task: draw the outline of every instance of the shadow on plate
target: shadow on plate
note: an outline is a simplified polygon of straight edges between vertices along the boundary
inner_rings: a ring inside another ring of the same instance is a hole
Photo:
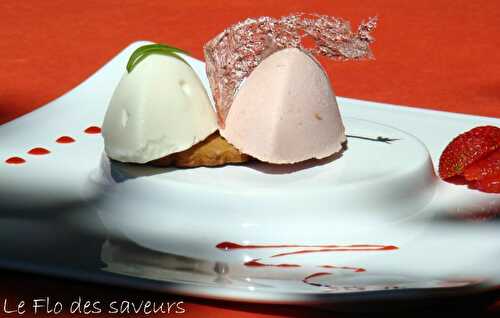
[[[110,159],[103,153],[101,165],[104,171],[108,170],[113,181],[117,183],[123,182],[129,179],[152,176],[154,175],[163,174],[179,170],[199,169],[197,168],[159,167],[145,164],[123,163]],[[241,167],[255,170],[265,174],[271,174],[275,175],[284,174],[289,174],[303,170],[309,169],[318,166],[323,166],[341,158],[344,152],[348,149],[347,142],[342,144],[342,149],[338,152],[324,159],[311,159],[301,162],[293,164],[272,164],[253,160],[244,164],[231,164],[219,167],[211,167],[206,169],[222,169],[227,166],[237,165]]]

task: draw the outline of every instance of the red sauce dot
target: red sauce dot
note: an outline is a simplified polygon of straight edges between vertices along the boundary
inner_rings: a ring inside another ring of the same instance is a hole
[[[91,126],[87,128],[86,128],[84,132],[88,134],[97,134],[101,133],[101,128],[96,126]]]
[[[75,139],[71,138],[73,137],[66,136],[63,136],[59,137],[56,141],[57,143],[68,144],[66,143],[71,143],[75,142]]]
[[[17,157],[12,157],[8,158],[8,159],[4,161],[9,164],[22,164],[26,162],[23,158]]]
[[[35,147],[37,148],[33,148],[27,152],[29,153],[27,154],[36,155],[45,155],[50,153],[51,152],[47,149],[40,147]]]

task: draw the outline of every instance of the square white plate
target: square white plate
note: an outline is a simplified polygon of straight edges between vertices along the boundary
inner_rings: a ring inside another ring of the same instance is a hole
[[[435,165],[446,144],[458,134],[478,125],[500,125],[499,119],[440,112],[343,98],[338,99],[348,132],[356,134],[386,134],[402,139],[389,146],[352,140],[342,159],[320,165],[302,166],[294,171],[277,171],[260,166],[255,169],[234,166],[215,169],[184,170],[144,168],[112,163],[103,155],[103,141],[99,134],[85,133],[87,127],[100,126],[113,90],[124,72],[128,57],[134,49],[148,42],[138,42],[131,45],[78,87],[43,107],[1,126],[0,169],[0,237],[5,244],[1,249],[0,266],[93,281],[207,297],[260,302],[324,304],[356,303],[369,300],[398,300],[422,297],[482,291],[497,285],[500,274],[497,263],[500,252],[500,235],[495,222],[471,222],[463,220],[472,215],[493,216],[500,210],[500,195],[483,193],[436,180],[428,167],[418,167],[411,158],[422,156],[422,165],[427,164],[427,150]],[[344,162],[357,162],[353,167],[363,168],[362,155],[378,174],[389,174],[405,167],[414,167],[411,173],[395,174],[394,179],[361,184],[368,170],[345,169],[339,180],[361,182],[341,194],[329,196],[325,171],[339,171]],[[281,245],[256,248],[222,249],[216,245],[228,241],[243,245]],[[203,62],[187,57],[188,61],[208,88]],[[35,147],[47,148],[50,154],[32,155],[26,152]],[[8,164],[3,161],[14,156],[25,158],[24,164]],[[71,136],[73,143],[56,143],[61,136]],[[275,198],[271,192],[278,187],[286,187]],[[220,192],[221,186],[229,184],[231,189]],[[307,198],[311,186],[317,193]],[[414,179],[423,182],[413,188]],[[360,205],[351,211],[349,203]]]

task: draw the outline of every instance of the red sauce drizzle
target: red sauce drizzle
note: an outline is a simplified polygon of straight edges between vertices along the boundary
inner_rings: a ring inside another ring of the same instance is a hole
[[[332,275],[332,273],[328,272],[316,272],[318,273],[314,273],[306,277],[301,281],[304,283],[312,286],[321,287],[330,287],[329,285],[325,285],[318,283],[310,282],[309,280],[313,278],[323,276]]]
[[[327,272],[319,272],[312,274],[304,278],[303,280],[305,283],[309,283],[307,281],[313,278],[321,276],[331,275],[333,273]]]
[[[34,155],[45,155],[50,153],[51,152],[47,149],[42,147],[35,147],[37,148],[33,148],[27,152],[29,153],[27,154]]]
[[[364,272],[367,271],[363,268],[351,267],[345,266],[327,265],[320,265],[319,267],[327,269],[338,269],[351,270],[355,272]]]
[[[11,157],[4,161],[8,164],[22,164],[26,162],[26,160],[20,157]]]
[[[260,260],[262,259],[254,259],[252,260],[244,263],[245,266],[252,267],[281,267],[281,268],[285,267],[292,268],[290,267],[295,267],[297,268],[302,266],[298,264],[290,264],[286,263],[284,264],[274,264],[262,263]],[[345,266],[327,265],[321,265],[317,267],[328,269],[337,269],[350,270],[358,273],[361,272],[365,272],[366,270],[362,268]]]
[[[75,142],[75,139],[71,138],[73,137],[67,136],[63,136],[59,137],[56,141],[58,143],[64,144],[71,143]]]
[[[225,241],[227,242],[223,242],[216,245],[216,248],[227,250],[244,249],[248,249],[267,248],[287,248],[302,247],[306,247],[308,246],[292,245],[242,245],[235,243]]]
[[[101,128],[97,126],[91,126],[87,128],[83,131],[86,133],[89,134],[97,134],[101,133]]]
[[[233,242],[229,242],[225,241],[220,243],[216,245],[216,248],[227,250],[244,249],[251,249],[274,248],[326,248],[330,249],[339,248],[363,248],[386,247],[389,249],[397,249],[397,247],[393,246],[376,245],[366,244],[344,245],[335,245],[331,244],[327,245],[308,245],[286,244],[269,244],[247,245],[241,245]]]
[[[216,248],[228,251],[240,249],[255,249],[278,248],[301,248],[298,250],[276,254],[267,257],[269,258],[273,258],[299,254],[326,252],[344,252],[348,251],[352,252],[361,251],[386,251],[397,250],[398,247],[391,245],[359,244],[349,245],[309,245],[287,244],[269,244],[247,245],[243,245],[232,242],[225,241],[216,245]],[[252,267],[268,267],[291,268],[302,267],[298,264],[273,264],[263,263],[260,258],[256,258],[244,263],[245,266]],[[311,282],[309,280],[316,277],[328,275],[332,275],[332,272],[316,272],[306,277],[301,281],[312,286],[333,288],[332,286]],[[350,270],[356,273],[361,273],[366,271],[364,268],[345,266],[328,265],[320,265],[317,267],[328,269],[333,269]]]
[[[261,264],[260,259],[254,259],[250,261],[244,263],[245,266],[252,267],[282,267],[280,268],[287,267],[287,268],[294,267],[301,267],[301,265],[295,264],[268,264],[262,263]]]
[[[279,257],[299,254],[314,253],[325,252],[329,252],[360,251],[382,251],[395,250],[399,248],[393,246],[373,245],[369,246],[367,245],[363,248],[359,248],[352,245],[350,246],[341,247],[335,248],[311,249],[306,249],[295,251],[282,253],[271,256],[272,257]]]

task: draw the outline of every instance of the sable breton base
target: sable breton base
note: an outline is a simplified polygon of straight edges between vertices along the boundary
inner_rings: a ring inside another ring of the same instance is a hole
[[[226,164],[236,164],[246,162],[250,160],[249,156],[240,152],[230,144],[217,132],[215,132],[206,139],[187,150],[167,156],[151,162],[149,164],[154,166],[163,167],[174,166],[183,168],[208,167],[222,166]]]

